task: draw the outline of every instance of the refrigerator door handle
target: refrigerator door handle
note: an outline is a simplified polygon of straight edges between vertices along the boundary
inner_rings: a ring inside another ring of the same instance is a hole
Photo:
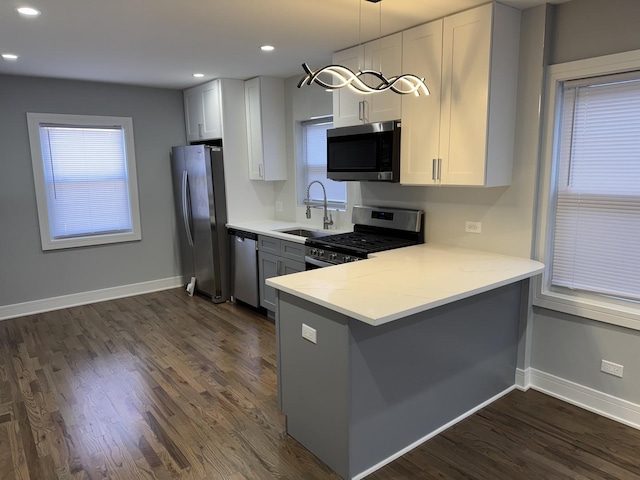
[[[183,170],[182,181],[182,209],[184,226],[188,241],[190,246],[193,247],[194,245],[193,239],[190,226],[190,220],[191,214],[190,209],[188,205],[188,177],[187,170]]]

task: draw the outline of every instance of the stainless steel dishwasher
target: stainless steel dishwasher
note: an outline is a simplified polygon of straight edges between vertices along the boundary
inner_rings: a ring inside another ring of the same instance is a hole
[[[232,300],[238,300],[257,308],[259,304],[258,261],[257,234],[233,229],[229,229],[230,240],[231,264],[231,283],[230,287]]]

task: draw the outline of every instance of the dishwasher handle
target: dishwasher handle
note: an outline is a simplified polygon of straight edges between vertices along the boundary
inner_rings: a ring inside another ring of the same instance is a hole
[[[246,239],[253,240],[257,241],[258,237],[256,233],[238,230],[233,228],[229,228],[228,230],[228,234],[236,237],[243,240]]]

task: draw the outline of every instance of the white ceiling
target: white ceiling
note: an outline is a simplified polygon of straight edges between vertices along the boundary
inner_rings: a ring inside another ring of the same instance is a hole
[[[388,0],[375,4],[360,0],[22,0],[1,0],[0,5],[0,53],[14,53],[21,56],[15,61],[0,60],[0,73],[101,81],[183,89],[210,79],[222,77],[245,79],[260,75],[287,77],[302,73],[301,63],[306,62],[314,69],[329,62],[333,52],[379,36],[381,19],[383,35],[391,33],[485,3],[488,0]],[[25,18],[14,9],[26,5],[42,10],[37,18]],[[520,8],[526,8],[545,0],[512,0],[504,2]],[[263,44],[275,45],[276,51],[266,54],[258,49]],[[205,73],[205,78],[196,79],[191,76],[195,72]],[[362,23],[358,20],[362,7]]]

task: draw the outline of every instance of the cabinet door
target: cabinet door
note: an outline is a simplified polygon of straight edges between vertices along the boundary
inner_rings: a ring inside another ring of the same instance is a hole
[[[281,244],[282,240],[270,236],[264,235],[258,235],[258,250],[263,251],[276,255],[281,255]]]
[[[365,44],[364,55],[366,68],[380,72],[387,78],[399,75],[405,70],[402,53],[403,46],[402,33],[400,32]],[[374,122],[401,119],[401,96],[391,91],[386,92],[367,95],[363,97],[366,122]],[[380,83],[376,77],[367,75],[363,77],[368,85],[374,86]]]
[[[281,275],[286,275],[300,272],[305,271],[306,267],[304,262],[295,261],[288,259],[282,259],[281,271]]]
[[[287,241],[282,240],[281,245],[281,249],[280,253],[282,257],[299,262],[304,262],[305,252],[305,245],[302,243]]]
[[[439,20],[419,26],[403,32],[402,61],[404,73],[410,73],[424,78],[430,94],[426,96],[405,95],[401,96],[402,106],[401,164],[400,183],[410,185],[428,185],[437,183],[437,167],[436,160],[439,156],[442,42],[443,20]]]
[[[259,265],[259,279],[260,305],[268,310],[275,312],[276,310],[276,289],[265,284],[266,279],[278,276],[281,269],[281,257],[261,251],[260,250],[258,255]]]
[[[247,113],[246,121],[247,125],[247,143],[249,162],[249,178],[252,180],[259,180],[264,178],[264,164],[262,144],[262,126],[260,98],[260,78],[255,78],[245,82],[245,101]]]
[[[204,139],[217,139],[222,138],[221,111],[220,92],[219,80],[215,80],[207,84],[206,84],[202,92],[202,99],[204,114],[203,118],[202,137]]]
[[[195,141],[222,138],[222,130],[219,80],[213,81],[184,91],[184,101],[187,138],[188,141]]]
[[[443,64],[441,124],[440,139],[440,156],[442,160],[441,183],[453,185],[484,185],[486,159],[491,36],[493,3],[451,16],[444,19],[443,46]]]
[[[287,180],[287,173],[285,129],[285,95],[284,80],[280,78],[268,77],[260,77],[259,99],[261,128],[262,174],[262,179],[268,181]]]
[[[196,141],[201,139],[202,126],[204,122],[204,106],[202,100],[202,91],[200,87],[196,87],[184,91],[183,95],[184,101],[186,128],[188,141]]]
[[[354,92],[347,88],[342,88],[337,90],[333,91],[333,121],[334,127],[340,127],[361,124],[364,120],[361,102],[363,101],[363,95]],[[333,55],[333,63],[344,66],[356,73],[360,70],[365,69],[364,60],[364,46],[360,45],[343,51],[337,52]]]

